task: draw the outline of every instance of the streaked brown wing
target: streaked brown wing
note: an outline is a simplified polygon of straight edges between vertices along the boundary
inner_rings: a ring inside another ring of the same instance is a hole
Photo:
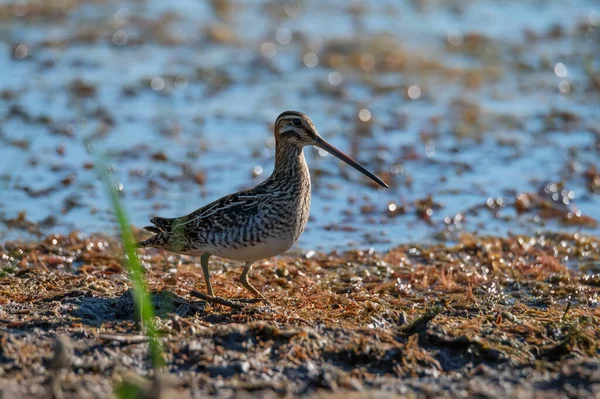
[[[199,232],[209,229],[213,231],[224,230],[233,227],[239,226],[248,220],[258,215],[261,209],[263,203],[277,194],[262,187],[258,186],[253,189],[242,191],[223,197],[183,217],[173,219],[171,227],[171,233],[175,235],[181,235],[185,237],[196,237]]]

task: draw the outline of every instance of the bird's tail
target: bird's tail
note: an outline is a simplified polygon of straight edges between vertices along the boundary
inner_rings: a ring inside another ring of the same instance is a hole
[[[158,232],[171,233],[173,224],[176,219],[168,218],[155,217],[149,220],[155,226],[148,226],[144,227],[147,231],[154,232]]]
[[[145,226],[144,230],[155,234],[155,235],[145,240],[138,242],[138,247],[153,247],[157,248],[164,247],[168,244],[169,240],[169,236],[172,229],[173,219],[155,217],[149,220],[155,226]]]
[[[158,248],[165,247],[169,240],[167,235],[163,233],[159,233],[145,240],[141,241],[137,243],[138,247],[142,248],[145,247],[151,247]]]

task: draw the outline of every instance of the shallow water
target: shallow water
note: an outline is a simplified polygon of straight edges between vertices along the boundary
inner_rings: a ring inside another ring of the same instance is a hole
[[[500,6],[495,2],[380,1],[348,3],[340,1],[260,2],[131,1],[81,2],[72,1],[0,3],[0,81],[1,183],[0,214],[6,223],[3,239],[28,238],[32,234],[13,225],[20,211],[27,220],[42,224],[29,230],[40,233],[114,231],[114,225],[93,165],[97,153],[107,154],[133,224],[142,227],[152,215],[179,216],[232,191],[256,184],[269,175],[273,161],[272,121],[285,109],[301,110],[311,117],[323,137],[382,176],[391,186],[386,190],[373,187],[359,173],[314,149],[305,149],[314,178],[311,220],[298,246],[308,249],[387,248],[406,242],[454,241],[460,233],[497,234],[573,231],[598,234],[598,227],[592,223],[567,225],[560,215],[572,213],[600,219],[600,177],[593,179],[600,169],[600,11],[594,1],[512,1]],[[551,192],[539,196],[552,199],[516,213],[515,199],[521,193],[540,194],[549,183],[561,183],[554,201]],[[231,4],[230,10],[213,8],[210,4]]]

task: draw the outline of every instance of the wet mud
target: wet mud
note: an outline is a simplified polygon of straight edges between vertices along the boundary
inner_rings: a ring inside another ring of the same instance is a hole
[[[157,310],[157,324],[166,355],[166,367],[158,375],[149,365],[147,340],[136,321],[133,300],[118,244],[105,236],[50,236],[37,243],[4,243],[0,248],[4,264],[0,286],[0,314],[2,351],[0,358],[0,383],[5,394],[44,397],[49,391],[54,377],[64,397],[107,397],[124,382],[140,385],[151,391],[192,397],[211,395],[222,397],[258,394],[269,397],[293,394],[334,394],[423,396],[533,397],[559,394],[565,397],[591,397],[600,390],[600,240],[589,236],[561,234],[504,238],[463,236],[457,246],[399,246],[387,252],[310,253],[260,262],[249,278],[272,304],[249,304],[238,310],[195,300],[188,291],[205,289],[198,260],[153,250],[141,251],[148,286]],[[238,281],[241,267],[217,259],[210,265],[215,294],[228,298],[247,296]],[[70,351],[55,351],[57,336],[67,340]],[[58,358],[63,359],[60,371],[52,369]]]

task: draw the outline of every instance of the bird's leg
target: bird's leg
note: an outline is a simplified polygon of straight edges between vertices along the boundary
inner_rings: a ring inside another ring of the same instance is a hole
[[[250,261],[248,261],[245,265],[241,275],[240,278],[241,284],[256,297],[263,301],[268,303],[268,300],[255,288],[248,282],[248,275],[251,270],[252,266],[254,262]]]
[[[201,257],[201,265],[206,284],[206,287],[208,295],[202,293],[195,290],[191,290],[190,293],[191,295],[213,303],[222,305],[227,306],[233,308],[239,309],[243,308],[243,306],[223,298],[217,297],[214,296],[210,280],[208,265],[209,259],[211,255],[208,253],[204,253]]]
[[[194,290],[189,293],[192,295],[214,303],[235,308],[241,308],[244,306],[226,299],[214,296],[210,279],[208,265],[209,259],[211,255],[208,253],[204,253],[201,257],[201,265],[206,284],[207,295]],[[245,300],[241,302],[253,302],[259,300],[261,300],[268,303],[268,300],[257,290],[249,283],[247,278],[252,266],[253,262],[247,262],[240,278],[242,285],[259,299]]]
[[[209,263],[209,259],[211,255],[208,253],[204,253],[201,257],[201,265],[206,285],[207,292],[209,296],[213,297],[214,296],[210,280],[208,265]]]

